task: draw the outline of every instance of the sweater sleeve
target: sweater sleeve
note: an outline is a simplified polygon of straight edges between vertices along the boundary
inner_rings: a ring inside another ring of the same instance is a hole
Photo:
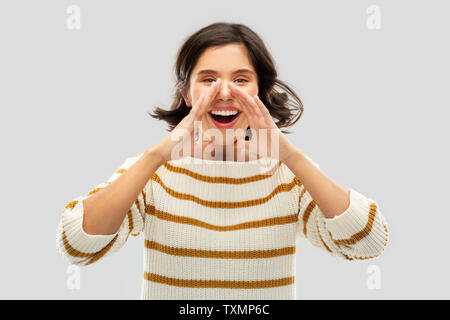
[[[299,203],[299,218],[297,224],[297,236],[306,238],[313,245],[329,252],[331,255],[340,257],[344,259],[351,260],[371,259],[381,255],[387,246],[388,238],[388,233],[387,224],[384,217],[381,213],[377,202],[367,197],[351,188],[349,188],[350,204],[348,208],[342,213],[332,218],[326,218],[309,193],[301,182],[297,195]],[[315,162],[311,160],[316,167],[320,168]]]
[[[70,264],[83,265],[89,265],[120,249],[128,239],[129,235],[136,236],[143,230],[145,221],[146,209],[152,202],[151,178],[147,183],[144,188],[128,211],[124,219],[117,232],[107,235],[96,235],[86,233],[82,227],[84,215],[83,201],[95,193],[106,187],[114,181],[138,160],[142,154],[129,158],[118,168],[106,182],[103,182],[98,185],[86,195],[82,195],[73,199],[63,208],[56,234],[56,246],[61,256]]]

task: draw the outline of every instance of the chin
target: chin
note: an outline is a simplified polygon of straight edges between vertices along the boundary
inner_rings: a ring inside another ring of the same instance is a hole
[[[215,126],[211,119],[205,119],[202,125],[203,128],[206,128],[206,130],[211,130],[211,134],[213,137],[218,130],[221,134],[222,139],[218,139],[218,137],[214,137],[214,144],[220,146],[234,145],[235,140],[239,138],[244,139],[248,125],[247,123],[244,127],[241,123],[238,123],[242,121],[240,121],[233,126],[234,127],[223,129],[225,128],[219,128]],[[227,130],[229,131],[233,130],[229,134],[228,142],[226,138]]]

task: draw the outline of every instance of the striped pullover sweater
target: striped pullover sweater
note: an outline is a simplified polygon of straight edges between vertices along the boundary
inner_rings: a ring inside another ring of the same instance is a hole
[[[375,201],[350,188],[350,205],[342,214],[330,219],[326,218],[301,182],[284,163],[272,158],[266,158],[245,162],[207,160],[187,157],[166,162],[158,168],[130,208],[117,232],[110,235],[89,235],[82,229],[83,213],[83,199],[108,186],[141,157],[143,153],[127,159],[113,174],[108,181],[100,184],[86,195],[76,197],[65,206],[57,229],[56,240],[58,251],[68,263],[85,266],[94,263],[119,250],[130,236],[144,235],[144,266],[141,299],[295,299],[295,264],[296,242],[298,236],[306,239],[313,245],[334,256],[351,261],[374,258],[380,255],[386,247],[388,239],[387,224]],[[320,167],[309,158],[315,166]]]

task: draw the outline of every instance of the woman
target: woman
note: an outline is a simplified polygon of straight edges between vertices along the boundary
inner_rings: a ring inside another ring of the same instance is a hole
[[[152,116],[168,122],[171,131],[163,140],[136,156],[128,158],[109,180],[87,194],[73,199],[64,209],[57,232],[57,243],[61,255],[72,264],[89,265],[121,248],[130,235],[144,234],[144,271],[141,299],[295,299],[295,253],[297,236],[304,237],[314,245],[333,255],[349,260],[368,259],[379,256],[385,249],[388,237],[386,223],[375,201],[352,189],[345,190],[327,177],[312,160],[288,141],[280,128],[292,126],[300,117],[303,110],[302,102],[291,89],[278,79],[273,60],[259,36],[243,24],[214,23],[192,34],[179,50],[176,62],[177,90],[170,110],[157,109]],[[283,91],[275,91],[275,85]]]

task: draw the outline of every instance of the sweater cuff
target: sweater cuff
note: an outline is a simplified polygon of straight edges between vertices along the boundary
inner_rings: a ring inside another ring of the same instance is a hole
[[[74,249],[83,253],[95,253],[107,246],[113,239],[117,235],[118,231],[116,233],[109,235],[95,235],[86,233],[82,226],[83,226],[84,211],[83,202],[84,197],[79,197],[74,200],[78,202],[76,204],[73,208],[66,208],[62,219],[66,238],[69,245]]]
[[[344,239],[348,238],[364,229],[369,219],[370,205],[370,201],[365,196],[349,187],[350,197],[350,205],[344,212],[332,218],[324,218],[328,230],[329,230],[335,239]]]

